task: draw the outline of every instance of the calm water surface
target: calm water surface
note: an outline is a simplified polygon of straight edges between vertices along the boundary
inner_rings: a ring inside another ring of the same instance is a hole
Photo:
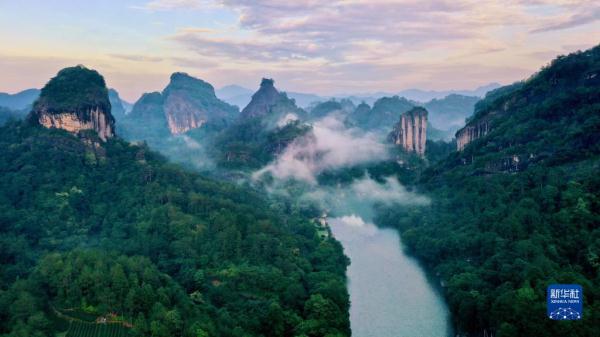
[[[344,245],[345,254],[352,260],[348,270],[349,290],[351,302],[350,316],[353,337],[447,337],[452,335],[448,310],[440,294],[428,280],[422,268],[415,260],[404,253],[397,231],[392,229],[381,229],[357,216],[354,215],[328,219],[334,236]]]

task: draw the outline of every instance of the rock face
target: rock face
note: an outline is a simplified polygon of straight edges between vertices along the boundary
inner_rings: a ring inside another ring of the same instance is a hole
[[[461,151],[471,142],[486,135],[490,130],[490,124],[488,120],[482,120],[475,123],[467,125],[458,131],[457,130],[456,136],[457,150]]]
[[[105,141],[114,136],[114,121],[112,124],[104,112],[98,108],[88,111],[89,115],[89,120],[83,120],[75,113],[71,113],[67,112],[58,114],[53,114],[43,113],[39,115],[39,123],[48,128],[58,128],[66,130],[73,133],[77,133],[83,130],[95,130],[100,138]]]
[[[31,114],[33,120],[48,128],[60,128],[74,133],[93,129],[104,142],[115,135],[115,120],[111,113],[111,107],[108,96],[108,92],[103,77],[97,72],[81,66],[62,69],[56,77],[52,78],[41,91],[39,99],[34,104]]]
[[[125,123],[127,127],[132,126],[136,128],[140,127],[144,124],[167,127],[172,135],[181,134],[193,129],[208,125],[218,128],[224,127],[238,115],[238,109],[218,99],[215,94],[213,86],[206,82],[183,73],[175,73],[171,75],[170,82],[162,93],[156,92],[144,94],[135,104],[131,112],[127,117]],[[128,133],[140,134],[139,130],[128,130]]]
[[[426,146],[427,128],[427,119],[428,111],[420,107],[416,107],[401,114],[400,121],[395,125],[394,129],[390,135],[391,140],[396,144],[402,146],[403,149],[408,152],[414,152],[421,156],[424,156]]]
[[[517,82],[510,85],[498,88],[487,93],[484,99],[477,102],[474,108],[474,114],[462,129],[459,129],[455,134],[458,152],[464,150],[466,146],[475,140],[483,137],[490,133],[492,129],[496,124],[495,120],[497,116],[502,116],[510,112],[514,106],[522,104],[527,104],[528,100],[527,96],[516,97],[516,93],[524,86],[524,82]]]
[[[208,123],[223,125],[234,118],[237,114],[237,108],[222,101],[217,98],[213,86],[206,82],[183,73],[174,73],[171,77],[170,82],[163,92],[164,105],[163,105],[168,125],[172,134],[179,134],[184,133],[192,129],[198,128]]]

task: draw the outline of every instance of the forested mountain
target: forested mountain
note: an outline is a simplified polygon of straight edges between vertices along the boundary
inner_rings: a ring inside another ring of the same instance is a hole
[[[169,85],[160,93],[156,92],[144,94],[134,106],[131,112],[123,121],[123,135],[130,140],[143,140],[159,142],[164,140],[162,128],[167,127],[171,135],[182,134],[194,129],[203,127],[213,130],[219,130],[225,127],[238,116],[238,109],[218,99],[211,84],[183,73],[175,73],[171,75]]]
[[[0,262],[0,336],[54,336],[67,330],[70,325],[100,322],[119,327],[134,336],[349,336],[348,296],[345,286],[346,259],[339,244],[335,240],[317,235],[316,226],[310,219],[319,215],[317,210],[297,208],[286,200],[267,199],[257,191],[217,181],[183,170],[142,145],[134,145],[117,138],[107,138],[105,142],[56,128],[45,128],[32,118],[23,122],[12,122],[0,128],[0,244],[2,251]],[[100,84],[97,72],[75,67],[62,72],[43,91],[32,117],[42,114],[60,115],[73,110],[84,118],[89,107],[110,107],[106,87]],[[72,79],[85,79],[85,85],[74,86]],[[76,90],[67,96],[66,87]]]
[[[394,96],[392,97],[382,97],[376,101],[370,110],[365,109],[369,106],[365,104],[359,105],[356,110],[347,117],[347,123],[365,130],[383,130],[387,133],[400,118],[401,114],[409,110],[414,107],[414,104],[403,97]]]
[[[219,98],[229,103],[242,108],[249,104],[252,98],[253,92],[252,90],[238,85],[228,85],[217,90],[216,93]],[[286,95],[290,98],[294,100],[297,105],[302,108],[308,108],[310,105],[327,100],[329,98],[313,94],[308,93],[292,92],[286,91]]]
[[[131,112],[123,119],[119,132],[125,139],[144,140],[151,144],[159,143],[171,134],[164,115],[163,104],[163,98],[160,92],[153,92],[151,93],[145,93],[134,105]]]
[[[524,82],[493,91],[477,106],[475,115],[456,136],[469,135],[459,146],[459,150],[423,172],[416,186],[433,200],[430,206],[407,209],[380,207],[378,223],[398,228],[410,250],[418,257],[440,278],[458,331],[476,336],[594,336],[600,323],[600,261],[598,255],[600,247],[600,75],[600,45],[590,50],[560,57]],[[546,287],[552,283],[581,284],[584,290],[584,308],[582,321],[560,322],[549,320],[545,314]]]
[[[4,107],[17,112],[19,116],[24,117],[31,109],[33,104],[40,94],[41,90],[39,89],[28,89],[15,94],[0,93],[0,107]],[[117,120],[121,120],[124,116],[126,112],[125,110],[124,103],[119,96],[118,92],[114,89],[109,89],[109,98],[112,108],[112,114]]]
[[[274,80],[263,78],[258,91],[253,95],[250,103],[244,108],[235,122],[218,135],[212,145],[214,149],[213,156],[220,166],[227,168],[257,168],[266,164],[275,158],[277,154],[282,152],[288,144],[298,137],[306,133],[311,127],[301,122],[306,118],[307,114],[304,110],[296,106],[294,100],[288,98],[286,94],[278,91],[274,86]]]
[[[85,134],[92,130],[101,140],[105,141],[115,135],[115,120],[111,113],[111,106],[104,78],[96,71],[80,65],[60,70],[42,89],[39,97],[35,102],[28,119],[30,123],[39,124],[49,128],[56,128],[63,129],[76,134]]]
[[[310,107],[308,115],[308,120],[316,120],[322,118],[331,114],[337,114],[341,116],[339,117],[344,117],[349,114],[354,112],[357,108],[351,100],[345,99],[337,100],[334,99],[326,101],[317,103]]]
[[[302,117],[306,115],[306,112],[296,106],[295,101],[289,98],[286,93],[280,92],[275,88],[273,79],[268,79],[262,78],[258,91],[254,93],[250,102],[240,113],[240,120],[255,118],[261,118],[270,125],[274,125],[281,119],[291,114],[296,116],[296,118]]]

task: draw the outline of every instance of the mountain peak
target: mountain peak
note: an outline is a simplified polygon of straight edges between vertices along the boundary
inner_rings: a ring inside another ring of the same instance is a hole
[[[92,129],[96,131],[101,139],[106,140],[114,135],[114,118],[111,113],[111,106],[106,85],[104,79],[97,71],[89,69],[81,65],[63,69],[45,85],[41,91],[40,96],[33,106],[32,115],[41,125],[51,128],[60,128],[75,133],[85,130]]]
[[[274,80],[272,79],[262,78],[259,90],[254,93],[250,102],[241,112],[241,118],[248,118],[261,117],[267,115],[271,111],[271,107],[275,105],[286,96],[278,92],[274,85]]]
[[[44,110],[51,113],[74,112],[79,112],[98,107],[105,111],[110,115],[110,105],[108,97],[108,91],[104,79],[97,71],[89,69],[81,65],[60,70],[58,74],[47,83],[41,91],[40,96],[34,105],[34,110]]]
[[[181,134],[208,124],[213,128],[222,128],[237,115],[238,109],[218,99],[213,86],[209,83],[182,72],[175,72],[170,77],[170,82],[162,93],[156,92],[144,94],[134,106],[128,126],[131,126],[136,119],[144,119],[157,125],[164,124],[171,134]],[[135,134],[141,134],[137,128],[133,126]]]
[[[241,112],[240,117],[243,119],[269,116],[269,121],[274,122],[279,118],[291,113],[298,116],[306,114],[303,110],[297,107],[295,101],[289,98],[286,93],[280,92],[275,88],[273,79],[262,78],[259,90],[254,93],[250,102]]]
[[[274,79],[262,78],[260,86],[262,88],[267,88],[271,87],[274,88]]]
[[[170,82],[165,91],[172,90],[180,89],[187,90],[192,90],[201,91],[209,95],[215,96],[215,92],[214,88],[211,84],[200,79],[183,72],[174,72],[170,77]]]

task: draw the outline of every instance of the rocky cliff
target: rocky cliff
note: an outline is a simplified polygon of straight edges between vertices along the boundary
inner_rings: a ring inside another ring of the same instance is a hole
[[[163,92],[164,106],[165,115],[170,130],[172,134],[179,134],[184,133],[192,129],[198,128],[208,123],[218,126],[224,126],[237,115],[237,108],[222,101],[217,98],[213,86],[206,82],[183,73],[174,73],[171,77],[170,82]]]
[[[467,125],[458,131],[457,130],[456,136],[457,150],[461,151],[471,142],[486,135],[490,130],[490,124],[489,120],[485,119]]]
[[[486,97],[475,105],[475,113],[456,135],[459,164],[475,166],[474,174],[487,174],[501,172],[518,172],[534,165],[545,165],[552,162],[559,163],[579,157],[584,157],[599,150],[600,136],[596,125],[598,120],[598,101],[600,97],[600,46],[559,57],[528,79],[489,92]]]
[[[114,136],[115,120],[111,113],[111,107],[108,96],[108,91],[103,78],[98,72],[88,69],[83,66],[77,66],[61,70],[56,77],[52,78],[41,91],[40,96],[34,104],[31,114],[32,120],[48,128],[60,128],[73,133],[89,130],[94,130],[103,141]]]
[[[215,94],[213,86],[206,82],[183,73],[173,73],[168,86],[161,92],[146,93],[135,104],[131,112],[127,117],[124,124],[127,129],[125,133],[133,139],[145,139],[154,130],[147,130],[150,126],[155,129],[157,137],[161,135],[163,127],[168,129],[171,135],[181,134],[191,130],[205,126],[210,126],[218,129],[224,127],[238,115],[238,109],[218,99]]]
[[[396,144],[401,146],[406,152],[414,152],[421,156],[423,156],[425,152],[427,132],[427,119],[428,111],[420,107],[416,107],[401,114],[399,122],[395,125],[394,129],[390,135],[391,140]]]
[[[458,151],[463,151],[467,145],[474,141],[487,135],[494,127],[494,120],[498,117],[505,115],[519,105],[528,104],[529,97],[524,96],[518,97],[513,95],[524,86],[524,82],[516,82],[516,83],[490,91],[486,94],[485,98],[476,103],[473,116],[468,119],[466,125],[455,133],[457,148]]]

